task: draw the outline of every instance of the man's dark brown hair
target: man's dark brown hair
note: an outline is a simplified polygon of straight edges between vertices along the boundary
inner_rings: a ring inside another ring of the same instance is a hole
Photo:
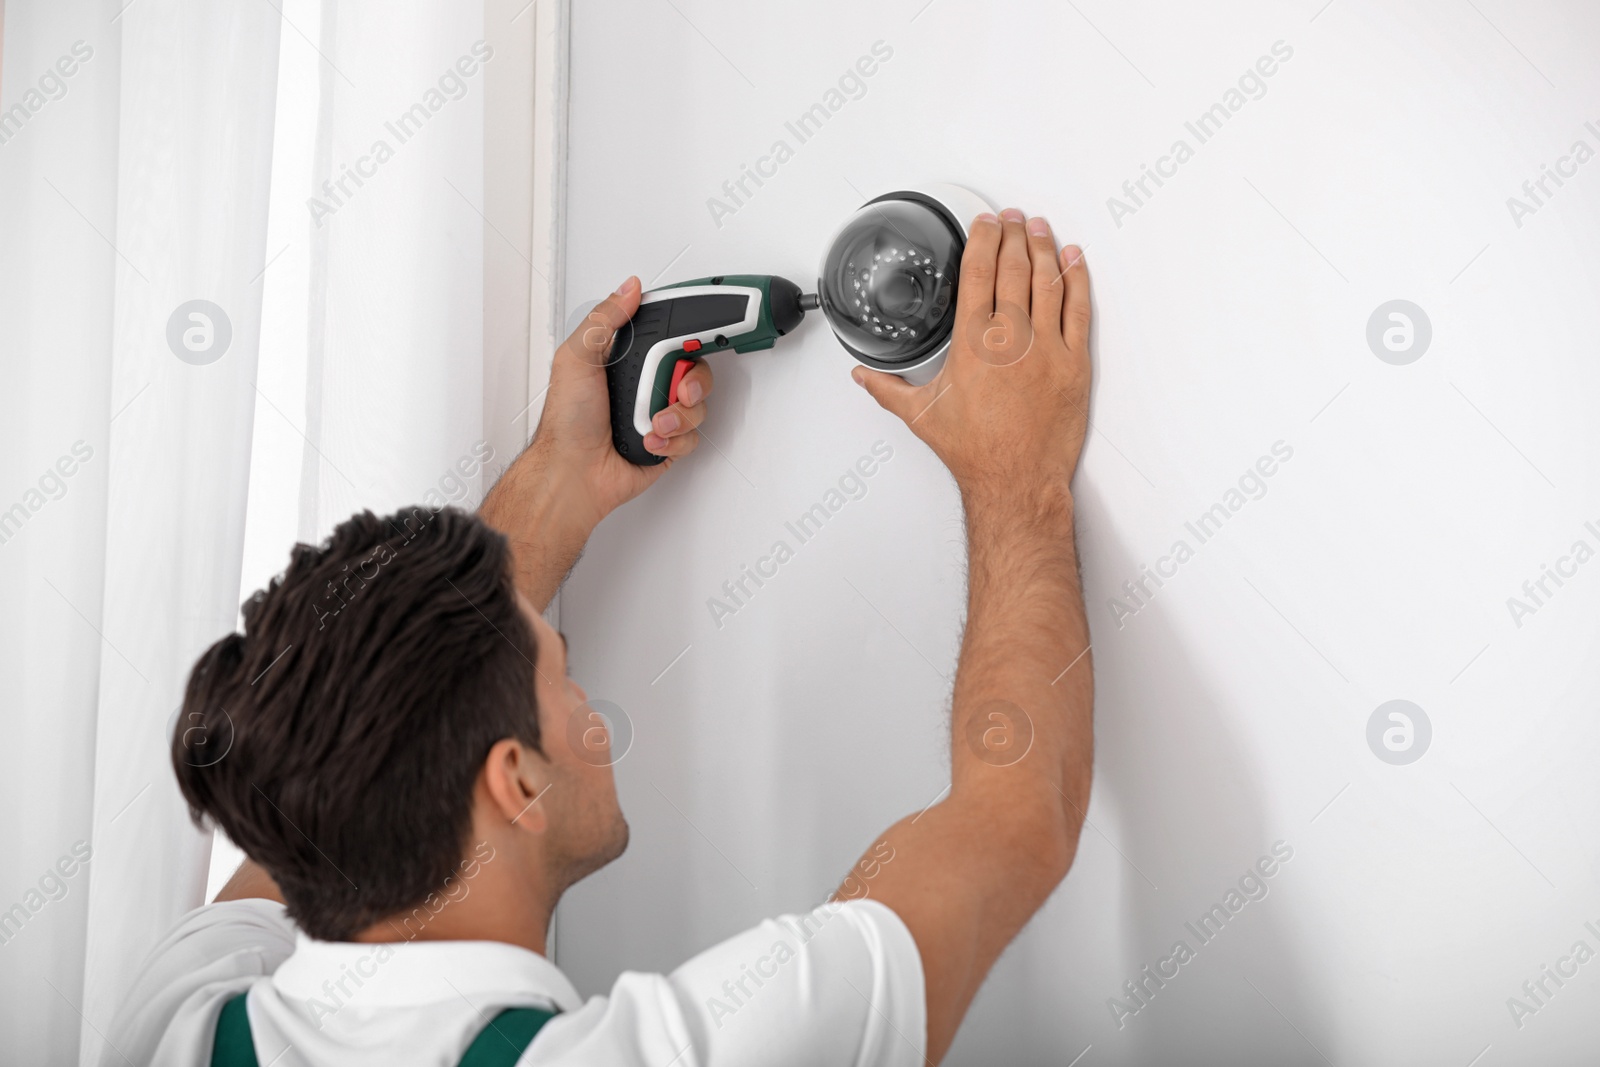
[[[290,916],[313,938],[344,941],[383,918],[414,907],[446,885],[466,851],[476,777],[493,743],[512,736],[538,749],[540,739],[534,693],[534,636],[515,599],[507,540],[476,517],[460,510],[419,507],[381,518],[365,511],[340,524],[322,546],[296,545],[287,571],[243,605],[244,634],[229,634],[205,651],[192,671],[172,740],[172,758],[180,788],[197,823],[208,817],[274,878],[285,896]]]

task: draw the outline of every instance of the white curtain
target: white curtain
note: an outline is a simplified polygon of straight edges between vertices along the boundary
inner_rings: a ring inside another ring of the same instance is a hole
[[[485,73],[493,73],[482,8],[434,0],[405,7],[331,0],[115,0],[94,4],[6,0],[0,84],[0,692],[6,738],[0,758],[0,1026],[7,1062],[96,1062],[125,986],[155,938],[204,894],[211,837],[190,827],[167,763],[167,743],[188,671],[199,651],[235,625],[240,597],[282,567],[292,540],[317,538],[357,507],[382,510],[429,495],[471,503],[527,431],[492,414],[524,406],[526,353],[502,354],[484,372],[484,235],[509,228],[483,196]],[[512,224],[505,240],[525,254],[529,237]]]

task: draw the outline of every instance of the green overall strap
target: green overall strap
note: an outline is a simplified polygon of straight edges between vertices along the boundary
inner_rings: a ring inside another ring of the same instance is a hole
[[[514,1067],[539,1031],[556,1013],[540,1009],[528,1008],[507,1008],[498,1013],[478,1035],[463,1055],[458,1067]]]
[[[507,1008],[498,1013],[477,1036],[461,1058],[460,1067],[514,1067],[538,1032],[556,1013],[540,1009],[526,1008]],[[240,993],[226,1002],[218,1019],[210,1067],[259,1067],[246,1010],[246,993]]]
[[[226,1001],[218,1018],[211,1061],[212,1067],[259,1067],[247,1014],[245,991]]]

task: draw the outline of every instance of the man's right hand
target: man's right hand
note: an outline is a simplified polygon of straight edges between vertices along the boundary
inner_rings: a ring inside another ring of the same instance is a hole
[[[898,376],[857,367],[852,374],[882,406],[902,418],[950,469],[965,497],[975,490],[1067,485],[1076,467],[1086,432],[1090,377],[1089,342],[1090,307],[1089,280],[1081,249],[1069,244],[1058,255],[1048,223],[1042,217],[1025,221],[1022,212],[1009,208],[1000,219],[986,212],[974,220],[962,259],[955,324],[949,354],[937,378],[922,387],[911,386]]]

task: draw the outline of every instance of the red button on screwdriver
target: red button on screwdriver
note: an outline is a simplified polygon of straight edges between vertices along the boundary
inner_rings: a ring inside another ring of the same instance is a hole
[[[683,377],[694,365],[694,360],[682,359],[675,364],[669,387],[668,404],[672,405],[678,403],[678,390]],[[698,347],[700,342],[691,342]]]
[[[682,347],[685,352],[691,353],[699,351],[702,347],[702,342],[697,339],[689,339],[684,342]]]

